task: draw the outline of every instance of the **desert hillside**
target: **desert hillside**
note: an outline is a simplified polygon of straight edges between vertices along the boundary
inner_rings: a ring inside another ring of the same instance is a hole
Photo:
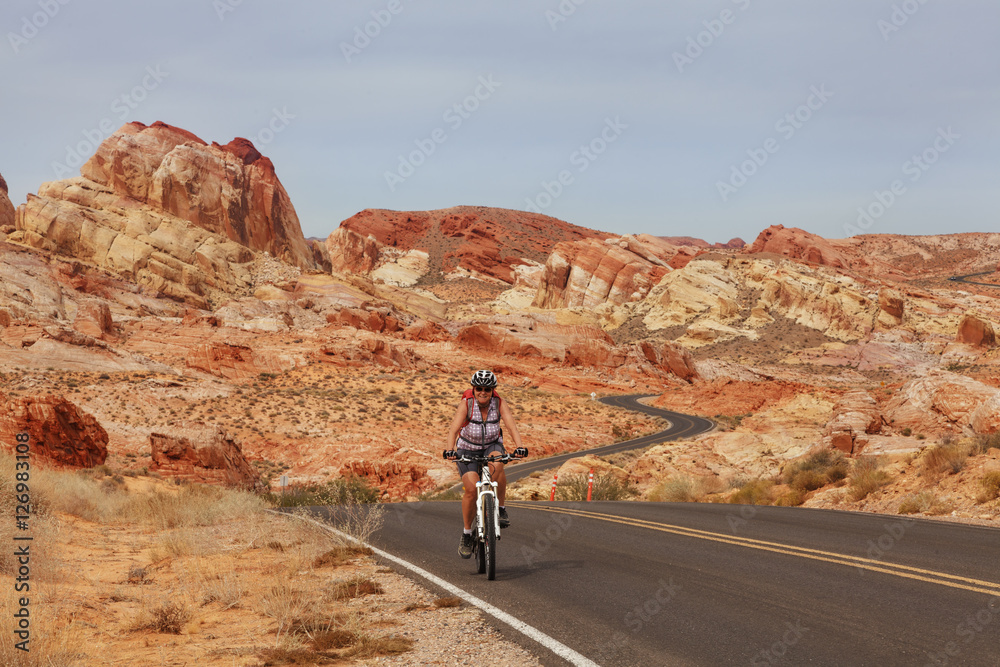
[[[536,214],[472,206],[405,212],[368,209],[332,226],[326,241],[307,240],[272,163],[244,138],[213,144],[165,123],[129,123],[106,139],[76,177],[44,184],[25,202],[11,202],[0,187],[0,358],[3,443],[9,449],[16,431],[31,432],[41,461],[64,467],[106,467],[263,490],[285,475],[294,486],[360,476],[386,500],[416,499],[456,482],[456,473],[440,459],[446,424],[474,369],[494,368],[534,457],[585,449],[659,429],[657,421],[600,405],[590,394],[650,392],[656,405],[714,418],[720,426],[708,435],[586,465],[618,478],[635,498],[733,500],[895,512],[917,505],[920,512],[995,522],[1000,512],[990,480],[999,464],[1000,378],[996,334],[1000,233],[911,237],[876,234],[830,241],[792,226],[770,226],[752,242],[710,243],[684,236],[614,235]],[[867,465],[878,482],[864,494],[854,481]],[[544,481],[536,479],[518,491],[529,498]],[[806,469],[819,471],[808,481],[795,477]],[[972,273],[977,284],[951,280]]]

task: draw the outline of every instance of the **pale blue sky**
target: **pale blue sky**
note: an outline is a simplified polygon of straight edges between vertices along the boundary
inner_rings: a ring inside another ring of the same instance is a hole
[[[328,3],[252,0],[179,0],[167,2],[5,0],[0,11],[1,168],[16,206],[41,183],[65,175],[68,148],[83,147],[125,122],[160,120],[190,130],[208,142],[247,136],[271,159],[298,212],[305,235],[325,237],[344,219],[365,208],[430,209],[466,204],[538,210],[573,223],[610,232],[697,236],[713,241],[753,237],[776,222],[835,238],[858,231],[859,206],[873,213],[866,231],[911,234],[999,230],[997,185],[1000,180],[1000,4],[986,0],[798,0],[625,1],[569,0],[446,3],[429,0],[376,0]],[[933,165],[910,162],[924,152]]]

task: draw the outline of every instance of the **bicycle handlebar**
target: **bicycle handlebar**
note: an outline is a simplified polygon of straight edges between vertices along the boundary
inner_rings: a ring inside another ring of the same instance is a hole
[[[443,459],[463,463],[499,462],[504,463],[529,456],[527,448],[521,447],[515,449],[514,454],[506,453],[499,455],[495,452],[487,456],[471,456],[467,454],[460,457],[457,450],[443,450]]]

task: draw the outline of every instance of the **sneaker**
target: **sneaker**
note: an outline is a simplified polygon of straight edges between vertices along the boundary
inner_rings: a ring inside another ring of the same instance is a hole
[[[473,534],[467,534],[463,532],[458,552],[463,559],[467,559],[471,557],[473,552]]]
[[[509,527],[510,523],[508,515],[505,507],[499,509],[499,526],[501,529]]]

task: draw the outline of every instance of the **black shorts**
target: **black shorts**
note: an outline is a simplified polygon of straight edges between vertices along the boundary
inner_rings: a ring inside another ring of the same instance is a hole
[[[495,452],[501,454],[505,454],[505,449],[502,443],[497,443],[489,445],[482,449],[474,450],[460,448],[457,450],[460,457],[467,454],[476,456],[487,455]],[[478,472],[478,468],[476,464],[459,462],[457,464],[460,476],[462,477],[469,472]]]

